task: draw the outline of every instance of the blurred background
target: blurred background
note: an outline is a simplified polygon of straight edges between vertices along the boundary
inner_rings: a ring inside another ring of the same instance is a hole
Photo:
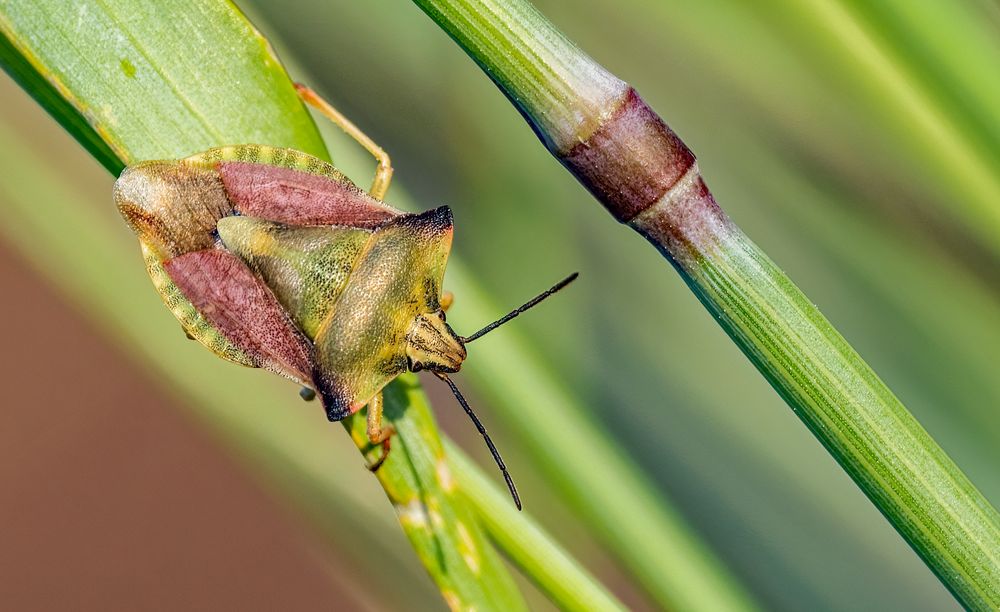
[[[99,239],[122,245],[135,259],[105,262],[106,276],[68,278],[11,219],[0,233],[0,286],[4,297],[0,367],[6,422],[0,429],[0,599],[8,609],[442,609],[444,604],[397,528],[389,505],[347,438],[282,380],[268,381],[276,402],[240,392],[242,379],[266,376],[218,361],[183,335],[149,286],[132,236],[110,204],[112,178],[5,75],[0,78],[0,210],[72,199],[82,227],[107,228]],[[909,2],[676,0],[536,0],[537,7],[589,53],[635,87],[698,155],[703,173],[721,205],[818,305],[994,505],[1000,501],[1000,106],[1000,5],[984,0]],[[502,313],[574,269],[582,273],[577,284],[515,324],[544,373],[649,476],[653,495],[669,501],[765,608],[780,610],[957,610],[954,600],[735,347],[653,249],[606,214],[540,145],[514,109],[472,62],[414,6],[402,0],[350,2],[299,0],[287,3],[238,2],[291,66],[292,77],[307,81],[391,153],[397,178],[387,200],[421,208],[451,204],[457,225],[453,254]],[[545,411],[545,403],[508,405],[477,355],[491,351],[487,337],[477,344],[459,378],[517,477],[527,509],[629,606],[639,610],[657,607],[580,515],[585,500],[564,496],[513,430],[519,411]],[[444,388],[425,381],[443,428],[493,473],[485,447]],[[360,184],[368,184],[374,165],[334,133],[333,158]],[[297,468],[262,435],[241,431],[250,419],[309,447]],[[184,363],[201,392],[192,392],[150,364],[152,353]],[[135,316],[149,322],[149,345],[125,342],[119,319]],[[121,316],[100,314],[88,292],[112,295]],[[483,321],[469,319],[458,292],[454,316],[471,330]],[[302,485],[303,472],[331,487]],[[530,593],[534,608],[549,605]]]

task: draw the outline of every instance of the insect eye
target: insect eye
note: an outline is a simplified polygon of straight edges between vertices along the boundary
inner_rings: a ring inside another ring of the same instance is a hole
[[[418,372],[422,370],[423,366],[419,363],[414,363],[412,359],[407,355],[407,366],[409,371],[414,372]]]

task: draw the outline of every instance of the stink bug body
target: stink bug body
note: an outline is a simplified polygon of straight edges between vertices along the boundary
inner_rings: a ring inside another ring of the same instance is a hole
[[[446,381],[485,439],[520,509],[516,490],[491,440],[447,374],[457,372],[466,356],[465,344],[526,310],[574,279],[575,274],[510,314],[469,337],[459,337],[446,322],[444,311],[451,294],[442,294],[443,278],[452,239],[452,214],[446,206],[420,214],[406,214],[381,202],[393,173],[387,155],[339,113],[304,87],[299,93],[375,155],[379,162],[373,187],[365,193],[330,164],[301,152],[255,144],[217,148],[180,160],[142,162],[126,168],[115,184],[114,201],[140,240],[148,272],[156,288],[187,334],[221,357],[243,365],[268,369],[302,384],[304,399],[318,393],[330,421],[340,420],[367,405],[368,438],[385,448],[374,469],[387,457],[392,427],[382,425],[382,387],[403,372],[427,369]]]

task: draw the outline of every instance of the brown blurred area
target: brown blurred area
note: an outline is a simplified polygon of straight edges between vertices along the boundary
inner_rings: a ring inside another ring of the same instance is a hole
[[[6,247],[0,244],[0,282],[5,300],[0,330],[6,350],[0,351],[0,383],[4,387],[3,424],[0,428],[0,525],[4,526],[0,555],[0,608],[7,610],[304,610],[321,608],[356,609],[367,607],[337,584],[337,569],[311,543],[299,520],[268,496],[202,431],[160,395],[148,393],[155,384],[146,373],[135,368]]]

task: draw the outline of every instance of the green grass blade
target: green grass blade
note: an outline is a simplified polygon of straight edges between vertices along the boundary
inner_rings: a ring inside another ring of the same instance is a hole
[[[297,146],[300,150],[326,157],[326,151],[310,117],[304,111],[284,70],[262,35],[229,3],[203,1],[190,3],[170,2],[152,4],[128,1],[109,6],[96,3],[71,7],[62,2],[5,2],[0,11],[0,31],[27,64],[62,95],[58,102],[73,108],[126,164],[138,160],[175,158],[210,148],[221,142],[260,142],[264,139],[275,146]]]
[[[734,340],[881,511],[961,602],[973,609],[992,609],[1000,602],[1000,516],[868,366],[783,273],[735,227],[703,249],[681,270],[689,284]]]
[[[899,0],[877,3],[841,0],[857,21],[865,24],[870,36],[911,78],[924,97],[932,100],[960,129],[961,134],[972,146],[981,148],[979,154],[992,162],[995,170],[1000,160],[1000,118],[995,111],[995,103],[1000,95],[1000,80],[994,68],[1000,63],[1000,42],[981,11],[963,2],[941,3],[922,2],[916,3]]]
[[[565,610],[582,612],[626,610],[624,606],[586,573],[575,560],[550,541],[546,533],[531,520],[524,520],[510,504],[508,494],[482,476],[472,461],[456,446],[446,443],[449,460],[463,494],[478,511],[486,528],[514,563],[518,564],[525,574]],[[543,556],[537,551],[546,551]]]
[[[466,503],[449,472],[448,462],[429,406],[414,374],[406,374],[385,390],[385,416],[392,421],[397,430],[393,453],[377,473],[378,478],[395,507],[399,521],[424,565],[435,579],[445,600],[453,610],[477,609],[510,610],[522,609],[525,605],[517,589],[489,541],[483,537],[475,508]],[[349,422],[350,434],[360,448],[368,444],[364,419],[356,418]],[[407,467],[392,469],[390,462],[406,461]],[[512,529],[524,529],[527,525],[520,523]],[[395,455],[400,446],[405,452]]]
[[[26,55],[14,46],[14,40],[0,35],[0,63],[12,78],[31,94],[40,105],[49,110],[50,114],[71,134],[103,165],[113,173],[119,172],[124,166],[118,156],[68,100],[72,98],[69,91],[60,92],[54,84],[46,79],[31,63]]]

